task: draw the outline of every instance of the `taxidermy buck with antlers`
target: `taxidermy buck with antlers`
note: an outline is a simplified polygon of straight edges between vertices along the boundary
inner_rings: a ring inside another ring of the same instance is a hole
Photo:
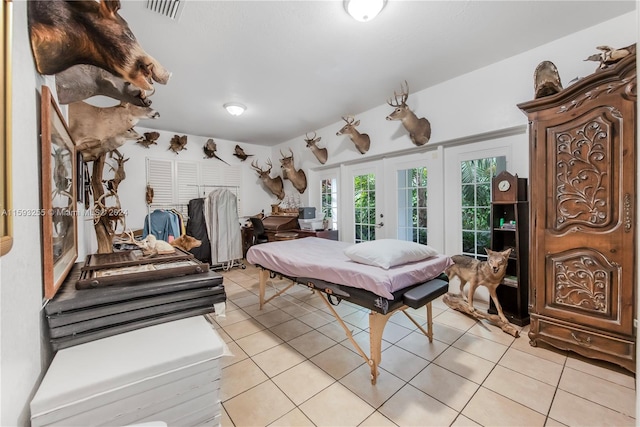
[[[283,187],[283,181],[281,177],[277,175],[274,179],[270,177],[270,173],[272,168],[272,164],[269,158],[266,163],[269,169],[263,170],[257,165],[257,160],[251,163],[251,165],[257,172],[259,177],[262,182],[270,191],[273,194],[280,200],[284,200],[285,194]]]
[[[294,164],[294,156],[293,151],[289,148],[291,155],[286,157],[280,150],[281,155],[284,156],[280,160],[283,171],[283,178],[290,180],[296,190],[301,194],[306,190],[307,184],[307,180],[305,172],[301,169],[296,170]]]
[[[304,139],[308,148],[310,148],[312,152],[321,164],[325,164],[328,158],[328,153],[326,148],[318,148],[317,143],[321,140],[321,136],[316,138],[316,132],[314,132],[314,136],[310,138],[307,134],[305,134],[306,138]]]
[[[130,159],[128,158],[125,159],[123,155],[117,150],[110,151],[110,157],[113,158],[115,154],[116,167],[109,165],[110,169],[114,172],[114,178],[107,180],[102,180],[106,185],[108,191],[114,194],[117,193],[119,185],[126,177],[126,173],[124,167],[124,163]]]
[[[402,92],[400,95],[402,99],[398,100],[398,94],[394,91],[394,103],[390,99],[386,102],[391,106],[396,108],[391,114],[386,117],[387,120],[397,120],[401,121],[403,125],[408,132],[411,140],[415,145],[420,146],[424,145],[429,141],[431,134],[431,126],[429,121],[425,118],[418,118],[413,111],[411,111],[406,103],[409,94],[408,85],[405,79],[404,86],[401,85]]]
[[[370,146],[370,138],[368,134],[364,133],[359,133],[356,127],[360,125],[360,120],[355,121],[355,118],[352,116],[348,116],[347,118],[343,117],[341,118],[347,123],[335,134],[338,136],[345,134],[349,136],[349,137],[355,145],[358,150],[361,154],[365,154],[369,150]]]

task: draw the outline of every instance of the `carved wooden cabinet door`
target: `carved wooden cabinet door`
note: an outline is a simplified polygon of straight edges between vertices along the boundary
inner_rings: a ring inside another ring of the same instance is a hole
[[[530,311],[534,313],[530,337],[533,343],[539,338],[559,347],[575,350],[590,357],[600,357],[630,367],[635,351],[633,323],[635,300],[635,282],[636,256],[635,252],[636,158],[636,77],[635,56],[616,64],[615,69],[599,71],[555,95],[518,105],[530,116],[531,261],[530,266]]]

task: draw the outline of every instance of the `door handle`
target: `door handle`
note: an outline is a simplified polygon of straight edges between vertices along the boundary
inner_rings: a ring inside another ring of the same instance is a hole
[[[380,228],[381,227],[385,225],[383,224],[385,223],[381,222],[377,224],[376,223],[376,228]]]

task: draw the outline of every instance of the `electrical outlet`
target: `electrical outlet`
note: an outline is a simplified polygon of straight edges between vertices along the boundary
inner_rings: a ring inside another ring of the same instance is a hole
[[[634,319],[633,324],[634,328],[637,328],[638,326],[638,319]]]

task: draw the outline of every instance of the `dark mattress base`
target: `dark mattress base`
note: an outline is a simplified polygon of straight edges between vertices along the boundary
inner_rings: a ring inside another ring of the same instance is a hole
[[[340,301],[344,300],[382,314],[387,314],[403,306],[407,306],[416,309],[422,307],[434,299],[448,292],[448,277],[443,273],[431,280],[404,288],[392,293],[394,298],[390,300],[366,290],[324,281],[319,279],[303,277],[291,277],[266,269],[273,275],[281,276],[299,284],[327,293],[327,298],[333,305],[337,305]]]

